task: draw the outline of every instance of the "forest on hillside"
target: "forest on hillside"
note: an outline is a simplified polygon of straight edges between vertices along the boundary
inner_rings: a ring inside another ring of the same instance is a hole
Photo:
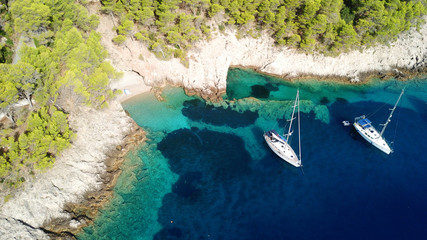
[[[248,36],[257,37],[264,31],[275,39],[277,44],[296,48],[307,53],[318,52],[329,55],[333,55],[363,46],[368,46],[378,43],[386,43],[396,38],[399,33],[422,23],[421,15],[426,14],[426,1],[417,0],[246,0],[101,0],[103,12],[117,18],[120,24],[115,28],[117,35],[114,40],[118,44],[122,43],[129,37],[143,42],[160,57],[166,59],[173,57],[180,58],[185,63],[186,53],[198,39],[209,38],[212,31],[216,29],[223,30],[227,27],[233,27],[237,29],[238,36]]]
[[[117,93],[108,88],[110,80],[121,77],[106,60],[107,53],[100,43],[101,36],[95,30],[99,23],[98,15],[90,15],[87,9],[88,0],[0,0],[0,114],[5,114],[0,123],[0,189],[18,187],[36,173],[52,166],[57,156],[71,144],[75,135],[68,122],[69,112],[80,106],[104,108]],[[197,41],[210,38],[214,31],[223,31],[227,28],[237,29],[237,37],[247,36],[258,37],[263,31],[274,38],[277,45],[290,46],[308,53],[317,52],[333,55],[350,49],[391,41],[401,32],[422,23],[422,15],[426,13],[426,1],[417,0],[211,0],[101,0],[101,11],[118,22],[114,29],[118,35],[112,40],[117,44],[123,44],[127,38],[142,42],[161,59],[180,58],[184,64],[188,63],[187,52]]]
[[[0,189],[20,186],[25,181],[39,171],[43,171],[53,165],[57,156],[70,145],[75,134],[69,126],[68,113],[79,106],[89,106],[97,108],[105,107],[116,94],[109,88],[109,81],[120,76],[106,60],[107,53],[100,43],[100,35],[94,30],[99,22],[99,16],[89,14],[84,4],[71,0],[25,0],[13,1],[1,0],[1,39],[0,88],[0,111],[5,116],[0,123]],[[19,58],[15,55],[16,61],[12,64],[13,50],[19,45]]]

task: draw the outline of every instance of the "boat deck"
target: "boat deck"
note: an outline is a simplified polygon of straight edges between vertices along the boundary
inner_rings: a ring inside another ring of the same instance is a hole
[[[387,154],[390,154],[391,150],[391,149],[387,143],[384,139],[375,128],[371,125],[371,120],[370,122],[368,118],[364,118],[358,120],[353,124],[358,133],[368,142],[382,151]]]
[[[275,131],[273,130],[265,133],[264,136],[265,140],[269,146],[272,150],[274,152],[281,158],[296,167],[300,167],[301,166],[301,162],[294,151],[286,141],[286,139]]]

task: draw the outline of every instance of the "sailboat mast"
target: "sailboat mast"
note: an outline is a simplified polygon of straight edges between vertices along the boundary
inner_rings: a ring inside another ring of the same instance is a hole
[[[294,113],[296,108],[298,95],[298,91],[297,90],[297,95],[295,100],[292,114],[290,121],[289,129],[287,134],[286,134],[287,136],[286,141],[287,143],[291,134],[292,122],[294,118]]]
[[[384,124],[380,124],[383,125],[383,129],[381,130],[380,135],[382,136],[389,122],[391,121],[392,115],[398,104],[404,92],[404,89],[402,89],[402,91],[397,101],[392,109],[391,110],[390,108],[391,112],[387,120]]]
[[[300,132],[300,116],[299,101],[299,88],[297,91],[298,108],[298,131],[299,147],[299,158],[300,164],[302,160],[301,157],[301,147]]]

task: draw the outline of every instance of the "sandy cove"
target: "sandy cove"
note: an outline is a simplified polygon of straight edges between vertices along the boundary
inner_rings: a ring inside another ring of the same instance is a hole
[[[66,203],[83,202],[85,193],[98,190],[107,183],[101,177],[107,170],[106,162],[110,150],[124,144],[124,138],[134,130],[134,122],[123,110],[119,103],[140,93],[169,84],[184,87],[189,94],[199,94],[207,99],[215,99],[225,92],[227,71],[232,66],[250,67],[265,73],[285,77],[311,76],[326,77],[334,76],[360,82],[360,76],[373,72],[397,72],[403,69],[414,72],[425,69],[427,54],[427,24],[423,25],[418,32],[414,30],[404,33],[390,46],[383,46],[367,49],[362,52],[355,51],[341,55],[335,58],[318,55],[308,55],[299,53],[291,49],[274,47],[272,38],[265,36],[256,39],[248,38],[236,39],[233,30],[226,30],[225,34],[216,33],[212,40],[198,43],[189,54],[189,68],[184,67],[176,58],[166,62],[159,60],[141,43],[128,39],[123,46],[116,46],[110,41],[116,34],[112,31],[113,23],[110,16],[100,16],[101,23],[97,30],[102,34],[102,42],[110,54],[110,60],[117,69],[124,72],[124,77],[120,80],[112,82],[111,87],[115,89],[129,90],[129,94],[123,94],[106,109],[97,111],[92,109],[82,108],[80,112],[69,115],[71,127],[77,131],[77,137],[73,142],[72,147],[62,153],[57,159],[53,168],[39,175],[31,182],[27,182],[22,189],[7,202],[2,205],[0,211],[0,239],[47,239],[49,231],[43,225],[53,219],[69,219],[64,224],[73,229],[77,229],[86,223],[82,220],[70,219],[73,215],[64,210]],[[99,7],[97,2],[90,10],[94,11]]]

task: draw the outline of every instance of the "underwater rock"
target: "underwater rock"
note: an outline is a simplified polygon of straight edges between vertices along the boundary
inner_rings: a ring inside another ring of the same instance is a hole
[[[325,105],[331,102],[330,101],[326,96],[324,97],[322,97],[320,101],[321,104]]]
[[[315,117],[315,119],[317,119],[323,122],[324,123],[329,124],[330,122],[330,114],[328,108],[324,105],[316,105],[313,110]]]
[[[252,89],[251,96],[252,96],[256,98],[268,98],[270,94],[270,91],[265,87],[261,85],[255,85],[251,86],[251,91]]]
[[[222,105],[218,105],[218,107],[212,104],[205,105],[207,104],[203,101],[198,99],[186,101],[183,103],[184,107],[182,110],[183,115],[190,119],[194,121],[199,121],[210,124],[214,125],[219,126],[227,125],[233,128],[242,127],[250,125],[254,123],[258,117],[258,113],[249,109],[239,111],[233,108],[222,108]],[[241,120],[244,119],[244,121]]]
[[[229,103],[230,108],[236,111],[242,112],[248,110],[253,112],[257,112],[259,116],[268,119],[282,119],[284,118],[289,119],[292,113],[293,100],[276,100],[262,101],[252,97],[248,97],[250,98],[245,98],[234,101],[223,101]],[[307,113],[314,112],[315,118],[325,123],[329,123],[330,119],[330,114],[328,108],[324,105],[316,105],[313,101],[309,100],[300,100],[300,112]]]

